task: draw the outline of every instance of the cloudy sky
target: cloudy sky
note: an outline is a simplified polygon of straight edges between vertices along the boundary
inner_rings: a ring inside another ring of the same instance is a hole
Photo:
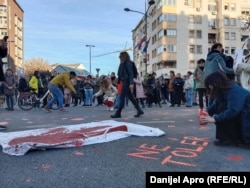
[[[87,44],[96,45],[91,51],[93,56],[124,49],[132,46],[132,31],[141,19],[143,15],[137,13],[124,11],[125,7],[142,12],[145,12],[145,0],[31,0],[16,0],[24,11],[24,60],[35,58],[42,58],[51,64],[59,62],[63,64],[72,63],[82,63],[89,71],[89,48],[86,47]],[[100,74],[107,74],[112,71],[117,72],[119,62],[118,53],[97,57],[92,57],[91,65],[92,73],[96,75],[96,68],[100,68]]]

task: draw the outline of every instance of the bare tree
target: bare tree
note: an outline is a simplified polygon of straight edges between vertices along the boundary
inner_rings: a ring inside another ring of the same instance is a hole
[[[35,70],[36,71],[37,70],[41,72],[47,72],[51,70],[51,67],[48,61],[46,60],[41,59],[43,58],[31,58],[33,59],[26,60],[23,65],[24,65],[24,69],[25,75],[26,78],[33,74]]]

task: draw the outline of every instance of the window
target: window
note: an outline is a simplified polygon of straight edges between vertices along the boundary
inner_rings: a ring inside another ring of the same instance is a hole
[[[159,39],[164,36],[176,36],[176,32],[177,33],[175,29],[165,29],[158,32],[158,39]]]
[[[152,58],[155,58],[157,54],[156,49],[152,50]]]
[[[168,5],[175,6],[176,4],[176,0],[163,0],[164,4],[164,5]]]
[[[231,40],[236,40],[236,33],[235,32],[231,32]]]
[[[0,14],[6,13],[7,11],[6,6],[0,6]]]
[[[161,15],[157,18],[157,22],[160,23],[163,21],[163,15]]]
[[[249,15],[250,13],[250,8],[242,8],[241,14],[244,15]]]
[[[195,22],[194,17],[194,15],[191,15],[188,17],[189,23],[194,23]]]
[[[189,52],[191,53],[195,53],[195,45],[190,45],[189,48]]]
[[[229,40],[229,32],[225,32],[225,40]]]
[[[164,14],[163,16],[165,21],[169,21],[176,22],[177,18],[176,14]]]
[[[155,20],[152,24],[152,32],[157,26],[157,24]]]
[[[234,4],[230,4],[230,9],[231,11],[235,11],[236,9],[236,5]]]
[[[230,25],[232,26],[236,26],[236,19],[235,18],[231,18],[230,21]]]
[[[164,34],[163,30],[162,30],[158,32],[158,39],[160,39]]]
[[[157,40],[157,38],[155,34],[152,38],[152,44],[154,44]]]
[[[166,51],[169,52],[176,52],[176,45],[172,44],[168,44],[166,48]]]
[[[189,23],[202,24],[202,16],[198,15],[194,16],[195,15],[189,15],[188,19],[189,21]]]
[[[195,30],[190,30],[189,32],[189,36],[190,38],[194,38],[195,36]]]
[[[216,11],[216,5],[209,4],[208,6],[208,10],[211,11]]]
[[[231,55],[234,55],[235,53],[235,47],[231,47]]]
[[[189,30],[189,38],[198,38],[198,39],[202,38],[202,31],[200,30]]]
[[[163,52],[163,46],[159,46],[157,49],[157,54],[159,54]]]
[[[224,26],[228,26],[229,24],[229,19],[230,18],[226,17],[224,19]]]
[[[201,30],[197,30],[196,33],[196,37],[200,39],[202,38],[202,31]]]
[[[229,5],[230,4],[226,3],[224,5],[224,10],[229,10]]]
[[[167,21],[176,22],[177,18],[177,15],[175,14],[164,14],[160,15],[157,19],[157,22],[160,23],[163,21]]]
[[[176,30],[174,29],[167,29],[166,31],[166,35],[169,36],[176,36]]]
[[[196,0],[195,5],[196,7],[201,8],[202,7],[201,4],[202,4],[201,0]]]
[[[208,21],[208,26],[215,26],[216,24],[216,20],[215,19],[211,19],[209,20]]]
[[[7,29],[0,29],[0,34],[4,36],[7,35]]]
[[[202,46],[201,45],[197,45],[196,48],[196,50],[198,54],[202,54]]]
[[[229,54],[229,47],[225,47],[224,49],[224,53],[227,54]]]

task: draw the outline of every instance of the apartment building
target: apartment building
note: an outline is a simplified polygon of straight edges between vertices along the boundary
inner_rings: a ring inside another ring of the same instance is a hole
[[[155,4],[151,6],[148,12],[147,25],[144,18],[138,24],[133,31],[133,42],[136,47],[147,33],[149,43],[148,43],[147,54],[144,53],[142,48],[134,48],[134,60],[142,76],[147,72],[156,72],[158,76],[168,74],[170,70],[184,74],[195,69],[196,65],[198,59],[203,58],[205,59],[212,45],[216,42],[221,42],[224,46],[225,54],[233,57],[236,49],[242,48],[245,39],[249,37],[250,11],[250,0],[166,0],[155,0]],[[143,61],[147,57],[147,64]],[[145,30],[147,26],[147,32]]]
[[[13,68],[18,75],[22,74],[23,72],[23,65],[22,67],[23,61],[23,13],[24,13],[22,9],[16,1],[17,0],[0,0],[0,38],[2,38],[7,35],[8,37],[9,35],[8,44],[8,55],[5,59],[4,57],[3,60],[6,64],[5,63],[4,68],[5,70],[8,66],[9,67]]]

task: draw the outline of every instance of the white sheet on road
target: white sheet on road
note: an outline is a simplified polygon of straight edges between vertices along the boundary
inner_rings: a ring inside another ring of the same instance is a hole
[[[29,150],[33,149],[54,148],[76,147],[93,144],[107,142],[131,136],[155,136],[157,137],[165,134],[161,129],[125,122],[119,122],[111,120],[106,121],[96,122],[82,124],[62,126],[53,128],[39,129],[23,131],[16,132],[0,133],[0,144],[3,148],[3,152],[10,155],[20,156],[26,154]]]

